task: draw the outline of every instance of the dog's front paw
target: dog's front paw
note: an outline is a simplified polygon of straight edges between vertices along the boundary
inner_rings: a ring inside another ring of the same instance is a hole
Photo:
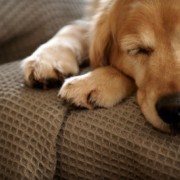
[[[36,87],[46,89],[51,87],[58,86],[62,85],[64,78],[71,74],[73,75],[78,73],[78,67],[75,59],[70,59],[67,54],[54,55],[50,52],[49,53],[44,51],[43,51],[39,53],[35,53],[23,60],[22,64],[22,68],[24,76],[25,82],[28,86],[32,87]]]
[[[95,91],[91,85],[86,79],[86,75],[82,75],[82,76],[71,77],[71,78],[65,80],[65,81],[59,92],[58,96],[66,101],[70,102],[71,104],[75,104],[76,106],[85,107],[89,109],[91,109],[95,106],[95,102],[91,97],[93,93]]]
[[[116,104],[131,93],[132,93],[134,89],[134,85],[130,85],[132,84],[132,82],[112,68],[111,67],[107,68],[105,67],[103,68],[99,68],[95,70],[84,75],[69,78],[69,79],[65,80],[65,81],[59,92],[59,96],[63,99],[78,106],[87,107],[85,108],[91,109],[98,106],[99,107],[111,107]]]
[[[64,81],[64,76],[62,72],[57,68],[52,66],[52,65],[50,62],[42,61],[32,55],[32,56],[29,57],[22,62],[22,67],[25,81],[26,85],[31,86],[29,87],[34,87],[46,89],[46,88],[60,84]]]

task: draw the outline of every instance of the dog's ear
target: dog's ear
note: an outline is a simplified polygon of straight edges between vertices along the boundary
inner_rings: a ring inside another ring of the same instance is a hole
[[[108,66],[111,53],[112,45],[112,37],[109,22],[109,18],[107,14],[102,14],[97,18],[92,30],[92,36],[90,42],[90,56],[91,66],[94,68],[106,65]]]

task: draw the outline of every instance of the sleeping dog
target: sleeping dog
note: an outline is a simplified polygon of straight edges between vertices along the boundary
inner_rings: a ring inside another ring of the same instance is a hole
[[[138,104],[147,120],[156,128],[166,132],[177,131],[180,129],[180,0],[118,0],[91,0],[85,15],[82,19],[64,27],[51,39],[46,43],[42,45],[30,56],[25,59],[22,64],[23,71],[26,84],[31,87],[38,85],[47,88],[50,82],[55,81],[59,83],[66,78],[59,92],[60,97],[70,101],[78,106],[82,106],[91,109],[98,106],[107,108],[113,106],[136,91]],[[79,66],[89,57],[92,70],[84,75],[78,75],[79,71]],[[70,74],[74,77],[67,78]]]

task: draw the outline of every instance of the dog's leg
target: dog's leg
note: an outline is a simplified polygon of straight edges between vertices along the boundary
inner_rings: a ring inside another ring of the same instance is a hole
[[[88,44],[89,44],[87,36],[88,27],[89,27],[88,23],[84,21],[77,21],[76,23],[66,26],[59,31],[55,36],[46,43],[42,45],[30,56],[25,59],[22,63],[22,67],[24,75],[25,82],[27,85],[32,87],[36,85],[40,85],[46,89],[50,82],[64,81],[62,80],[69,75],[77,75],[79,72],[79,66],[82,62],[84,60],[88,57]]]
[[[85,108],[91,109],[96,106],[103,107],[110,107],[116,104],[124,98],[128,96],[133,92],[134,92],[136,88],[134,82],[123,74],[114,68],[110,66],[106,66],[108,67],[103,67],[95,69],[95,70],[83,75],[76,76],[65,80],[65,82],[60,90],[59,95],[62,98],[78,106],[87,107]]]

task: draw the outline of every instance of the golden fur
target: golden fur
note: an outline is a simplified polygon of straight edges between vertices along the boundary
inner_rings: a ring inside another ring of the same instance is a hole
[[[66,80],[60,90],[59,94],[62,98],[69,99],[77,105],[92,108],[96,106],[107,107],[113,106],[123,99],[131,94],[137,89],[137,100],[143,113],[149,122],[155,127],[163,131],[170,131],[170,124],[163,121],[159,116],[156,109],[156,105],[160,98],[172,94],[180,94],[180,0],[174,0],[170,1],[166,0],[94,0],[87,10],[87,13],[82,21],[78,21],[62,29],[49,41],[43,45],[34,53],[23,61],[23,70],[26,83],[30,86],[37,82],[47,85],[47,79],[52,78],[59,80],[64,76],[66,77],[68,74],[75,75],[79,74],[79,65],[89,56],[94,70],[84,75],[72,77]]]

